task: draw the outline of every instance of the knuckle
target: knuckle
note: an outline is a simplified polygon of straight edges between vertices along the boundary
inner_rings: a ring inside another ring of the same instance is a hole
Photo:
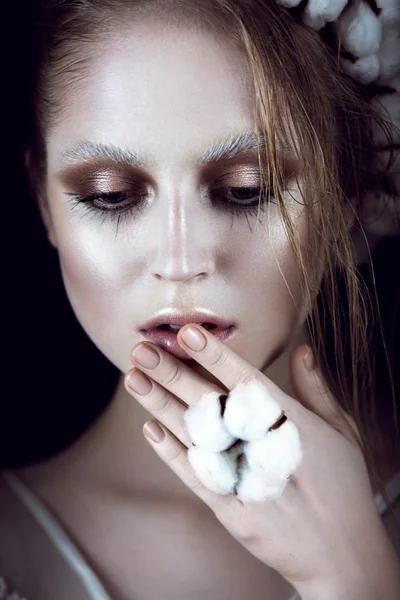
[[[158,417],[162,417],[162,415],[169,410],[173,402],[172,401],[172,397],[166,390],[162,392],[161,391],[157,404],[156,412]]]
[[[174,386],[178,384],[181,379],[182,375],[182,371],[181,370],[177,364],[174,364],[174,365],[170,373],[167,374],[163,383],[163,385],[170,386]]]
[[[202,490],[204,486],[203,485],[194,472],[189,471],[186,475],[186,479],[188,487],[195,493]]]
[[[244,384],[252,382],[257,381],[261,383],[268,389],[264,379],[255,373],[253,372],[247,372],[245,373],[240,375],[240,381],[243,385]]]
[[[227,361],[227,357],[226,355],[221,348],[217,347],[218,348],[214,348],[208,359],[208,366],[212,368],[219,368],[225,366]]]
[[[168,462],[172,465],[176,463],[180,463],[182,459],[184,452],[182,448],[172,447],[167,458]]]
[[[220,390],[222,389],[214,384],[210,384],[201,394],[198,400],[198,403],[202,403],[200,402],[207,396],[212,393],[216,393],[220,394],[224,393],[224,392]]]

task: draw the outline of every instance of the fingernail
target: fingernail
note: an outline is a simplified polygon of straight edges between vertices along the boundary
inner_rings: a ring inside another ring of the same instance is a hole
[[[152,387],[151,381],[149,379],[145,374],[137,370],[127,376],[127,382],[130,387],[137,393],[141,395],[147,395],[151,391]]]
[[[198,329],[193,327],[189,327],[189,328],[185,330],[181,336],[187,346],[191,349],[195,351],[199,351],[204,349],[206,345],[206,340],[202,333]]]
[[[159,426],[157,422],[153,421],[149,421],[144,425],[143,429],[145,436],[149,438],[156,443],[160,443],[165,437],[165,433],[161,427]]]
[[[303,360],[305,368],[309,371],[310,371],[314,370],[315,366],[314,356],[311,347],[307,346],[308,351]]]
[[[153,369],[159,365],[160,359],[159,354],[153,349],[146,345],[141,344],[132,350],[131,356],[142,366],[149,369]]]

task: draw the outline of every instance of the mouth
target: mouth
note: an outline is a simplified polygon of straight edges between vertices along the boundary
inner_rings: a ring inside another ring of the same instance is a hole
[[[140,332],[145,338],[147,340],[157,345],[178,358],[185,361],[189,360],[193,361],[192,357],[180,346],[177,339],[177,335],[182,326],[176,326],[168,324],[162,324],[160,325],[148,330],[141,330]],[[206,322],[204,323],[198,323],[203,327],[208,330],[221,341],[225,341],[233,335],[237,328],[233,326],[225,327],[221,327],[215,324]]]
[[[163,324],[153,329],[164,331],[169,331],[175,333],[176,333],[184,326],[179,326],[168,324]],[[218,325],[211,323],[205,322],[203,323],[199,323],[201,326],[208,330],[218,329]]]

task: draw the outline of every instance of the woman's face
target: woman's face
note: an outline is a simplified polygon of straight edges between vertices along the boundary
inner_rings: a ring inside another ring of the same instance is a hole
[[[237,326],[237,333],[225,343],[261,371],[272,358],[288,342],[298,326],[301,301],[298,274],[285,229],[273,202],[260,216],[256,227],[259,178],[257,148],[240,151],[241,143],[234,143],[229,154],[211,162],[230,141],[249,138],[255,129],[254,100],[248,65],[239,50],[203,28],[177,28],[152,18],[126,27],[115,40],[104,39],[91,55],[89,73],[78,82],[72,82],[63,101],[61,122],[47,134],[48,173],[46,187],[51,218],[50,238],[58,249],[66,291],[79,321],[95,344],[123,373],[132,367],[129,356],[133,346],[144,338],[139,329],[164,309],[187,311],[205,309]],[[305,216],[300,203],[293,199],[289,205],[298,230],[305,229]],[[95,201],[98,207],[122,208],[121,212],[102,212],[75,198],[113,194]],[[240,210],[232,215],[230,201]],[[291,181],[292,196],[299,196]],[[230,188],[252,188],[248,192]],[[289,170],[296,169],[293,159]]]

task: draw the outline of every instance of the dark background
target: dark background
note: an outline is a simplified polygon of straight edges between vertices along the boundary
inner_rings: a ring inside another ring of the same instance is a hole
[[[75,440],[104,409],[112,396],[120,373],[97,349],[80,326],[71,308],[63,287],[57,253],[49,243],[30,189],[23,161],[23,150],[30,124],[30,79],[32,72],[29,36],[32,2],[17,1],[8,7],[8,14],[3,14],[0,57],[2,85],[0,97],[2,121],[1,136],[1,276],[1,373],[0,396],[0,468],[10,468],[44,459],[60,451]],[[374,253],[375,275],[389,350],[394,366],[399,364],[400,250],[400,239],[394,238],[382,241]],[[385,382],[387,378],[386,364],[379,331],[375,330],[371,342],[375,344],[377,364],[377,390],[379,401],[390,404],[390,390]],[[372,288],[367,266],[361,270]],[[400,380],[394,367],[395,385],[398,390]]]
[[[78,322],[71,308],[63,287],[57,253],[49,243],[30,190],[23,160],[23,149],[30,125],[30,78],[32,74],[29,33],[34,3],[19,0],[2,9],[0,45],[1,85],[0,101],[1,109],[1,209],[0,213],[1,243],[0,303],[1,319],[0,448],[0,469],[36,461],[58,452],[77,438],[105,407],[113,394],[120,373],[93,344]]]

